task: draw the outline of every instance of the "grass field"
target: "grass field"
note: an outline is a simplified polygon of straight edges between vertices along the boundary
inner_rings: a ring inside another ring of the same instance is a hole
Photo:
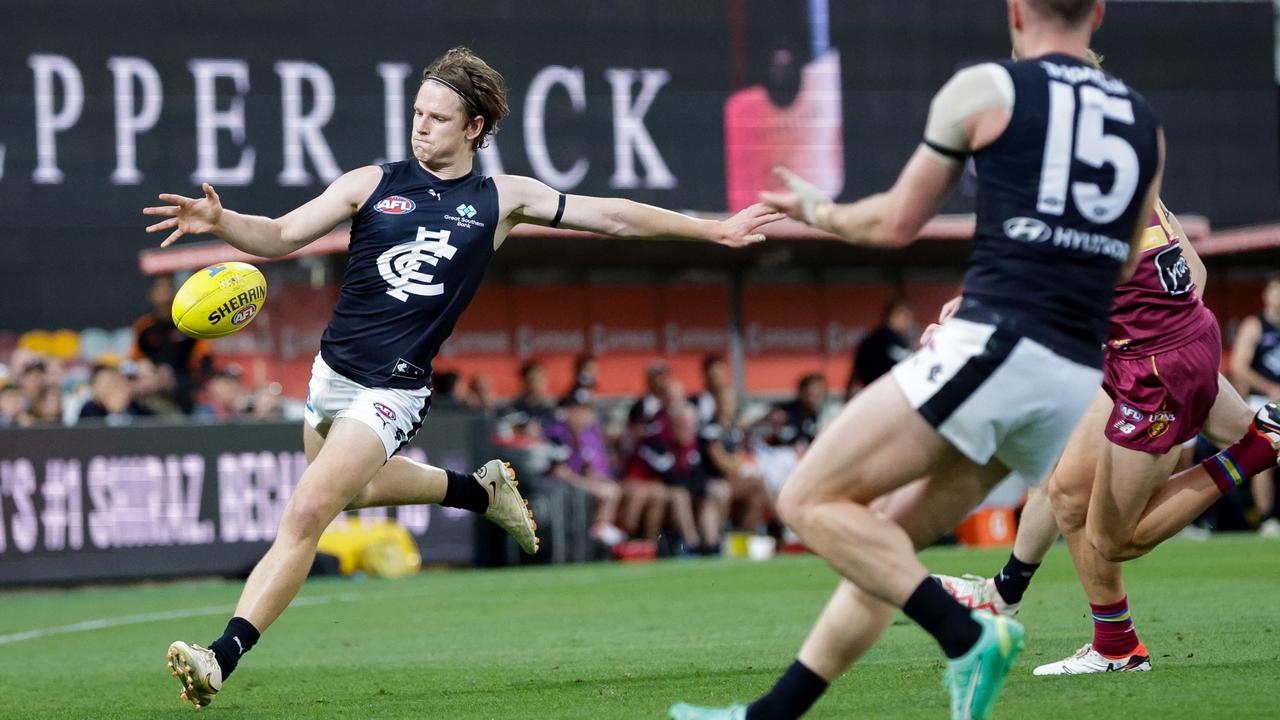
[[[203,718],[661,718],[672,700],[714,703],[750,699],[767,687],[790,660],[834,582],[832,571],[813,557],[791,557],[760,564],[717,560],[519,570],[430,573],[400,581],[315,580],[253,651]],[[1029,644],[1006,688],[997,718],[1274,718],[1280,715],[1280,543],[1240,536],[1216,538],[1205,544],[1174,542],[1128,567],[1133,613],[1156,666],[1154,673],[1033,679],[1032,666],[1067,655],[1089,639],[1088,610],[1061,546],[1050,554],[1023,608]],[[179,638],[206,643],[219,633],[238,592],[238,583],[199,583],[0,595],[0,718],[178,718],[192,711],[177,700],[178,688],[163,666],[167,643]],[[816,718],[943,718],[948,716],[940,653],[931,639],[900,617],[873,651],[832,688],[809,716]],[[995,572],[1005,553],[939,549],[926,553],[928,566],[940,572]],[[31,632],[78,624],[71,632]]]

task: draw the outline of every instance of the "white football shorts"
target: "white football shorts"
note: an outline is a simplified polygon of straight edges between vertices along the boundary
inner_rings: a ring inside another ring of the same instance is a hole
[[[1062,357],[1041,344],[996,326],[952,317],[934,333],[931,343],[894,367],[891,373],[911,404],[942,436],[975,463],[985,465],[994,457],[1008,469],[1037,484],[1048,475],[1101,384],[1103,371]]]
[[[374,430],[384,444],[388,459],[405,446],[421,427],[428,413],[431,392],[429,388],[411,390],[388,388],[368,388],[336,372],[318,354],[314,360],[305,409],[305,420],[322,435],[326,435],[334,420],[338,418],[356,419]]]

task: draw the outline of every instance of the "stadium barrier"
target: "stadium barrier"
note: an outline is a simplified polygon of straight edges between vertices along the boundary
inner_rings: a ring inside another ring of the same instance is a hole
[[[123,427],[89,427],[5,430],[0,436],[0,587],[165,577],[246,574],[265,551],[275,534],[281,512],[306,464],[296,423],[217,425],[139,425]],[[474,515],[440,506],[409,506],[392,509],[377,508],[358,511],[364,517],[392,517],[410,531],[426,564],[471,564],[475,557]],[[482,416],[438,412],[405,452],[414,459],[469,472],[489,437]]]

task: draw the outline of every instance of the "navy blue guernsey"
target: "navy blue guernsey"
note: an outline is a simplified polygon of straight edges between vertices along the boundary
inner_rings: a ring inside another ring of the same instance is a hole
[[[977,226],[963,292],[965,300],[956,317],[1003,325],[1074,361],[1100,368],[1115,286],[1140,217],[1144,223],[1151,210],[1143,203],[1158,166],[1158,119],[1144,99],[1121,82],[1083,60],[1068,55],[1054,54],[1031,60],[1001,62],[1013,81],[1014,103],[1008,128],[993,143],[973,154],[978,178]]]
[[[337,372],[368,387],[414,389],[429,386],[432,361],[474,295],[494,252],[494,235],[498,222],[498,195],[492,179],[472,173],[452,180],[440,180],[413,160],[384,164],[382,181],[353,218],[347,266],[337,305],[321,340],[321,357]]]

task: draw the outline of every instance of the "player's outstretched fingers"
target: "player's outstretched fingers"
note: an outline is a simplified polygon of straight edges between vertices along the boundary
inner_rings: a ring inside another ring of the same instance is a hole
[[[170,205],[164,206],[153,206],[143,208],[143,214],[147,215],[168,216],[173,217],[177,215],[180,208],[178,206]]]
[[[185,232],[180,228],[173,231],[160,245],[161,248],[167,247],[178,240]]]
[[[799,199],[794,193],[787,191],[761,191],[758,195],[760,203],[787,216],[796,217],[800,205]]]
[[[177,227],[178,223],[178,218],[172,218],[167,220],[151,225],[146,228],[146,233],[151,233],[173,228]]]
[[[197,200],[174,194],[166,193],[162,194],[158,195],[158,199],[184,208],[196,202]]]

